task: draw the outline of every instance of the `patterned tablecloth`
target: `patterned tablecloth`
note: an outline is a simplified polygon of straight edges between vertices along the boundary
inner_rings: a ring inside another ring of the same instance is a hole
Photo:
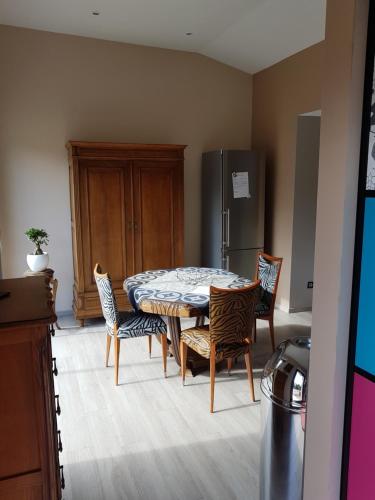
[[[251,280],[221,269],[190,267],[181,268],[166,270],[152,270],[141,273],[128,278],[124,282],[124,288],[128,295],[130,302],[135,309],[141,309],[141,304],[142,300],[147,299],[171,302],[178,302],[188,304],[196,308],[201,309],[203,314],[208,314],[209,296],[209,291],[210,285],[223,288],[241,288],[252,283]],[[187,283],[180,278],[186,277],[189,273],[198,276],[197,282],[193,284]]]

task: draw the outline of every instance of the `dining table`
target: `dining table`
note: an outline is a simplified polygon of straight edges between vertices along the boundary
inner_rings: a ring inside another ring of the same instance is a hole
[[[126,278],[124,282],[124,289],[128,296],[129,301],[134,309],[148,313],[158,314],[167,318],[168,330],[170,338],[170,350],[176,362],[180,367],[180,350],[181,318],[196,318],[196,326],[203,325],[206,317],[209,317],[210,286],[235,289],[250,285],[253,280],[222,269],[199,267],[178,267],[180,268],[149,270]],[[193,350],[188,350],[187,365],[193,375],[195,375],[208,367],[208,360],[202,357]]]

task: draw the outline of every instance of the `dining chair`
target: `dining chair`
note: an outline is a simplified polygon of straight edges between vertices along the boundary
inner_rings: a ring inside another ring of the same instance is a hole
[[[283,258],[272,256],[262,252],[259,252],[257,262],[255,279],[260,281],[260,298],[255,310],[254,323],[254,342],[256,342],[257,328],[256,320],[263,320],[268,321],[272,347],[273,351],[275,351],[274,318],[274,309]]]
[[[189,347],[210,361],[210,413],[214,412],[214,392],[216,363],[224,359],[235,359],[240,355],[244,354],[252,400],[255,401],[251,355],[252,333],[255,307],[258,300],[259,290],[259,280],[250,286],[238,289],[224,289],[211,286],[210,291],[209,313],[210,321],[209,325],[192,327],[181,332],[180,343],[181,371],[183,386],[185,382],[187,349]]]
[[[166,377],[167,349],[167,327],[164,321],[159,315],[133,311],[119,312],[117,306],[116,298],[113,292],[111,279],[108,273],[103,273],[99,264],[95,264],[94,275],[99,294],[103,314],[106,324],[106,331],[107,335],[105,364],[108,368],[108,362],[112,337],[114,340],[115,384],[118,385],[118,378],[120,347],[120,341],[126,339],[146,336],[150,339],[152,335],[156,335],[160,334],[161,340],[164,375]],[[151,357],[151,344],[149,341],[149,353]]]

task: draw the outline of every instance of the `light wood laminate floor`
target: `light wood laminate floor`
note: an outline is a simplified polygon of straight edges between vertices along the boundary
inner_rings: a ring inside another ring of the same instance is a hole
[[[53,352],[57,359],[59,374],[56,378],[56,393],[59,393],[62,412],[58,420],[63,442],[61,462],[64,466],[66,485],[63,500],[258,500],[258,479],[260,436],[260,402],[251,403],[244,364],[235,365],[230,378],[225,371],[218,373],[215,391],[215,414],[209,414],[209,378],[207,373],[188,379],[185,388],[181,384],[177,367],[172,358],[168,358],[168,379],[163,378],[160,344],[154,339],[152,360],[148,358],[147,338],[121,341],[119,387],[114,386],[113,351],[110,357],[111,367],[104,367],[105,347],[104,322],[93,321],[79,329],[71,317],[59,318],[63,330],[57,331],[53,341]],[[276,311],[276,330],[277,342],[298,335],[310,335],[311,313],[299,313],[291,315]],[[269,336],[265,322],[258,322],[258,341],[253,350],[256,399],[260,399],[259,381],[262,369],[271,352]],[[190,322],[183,322],[183,328],[190,326]]]

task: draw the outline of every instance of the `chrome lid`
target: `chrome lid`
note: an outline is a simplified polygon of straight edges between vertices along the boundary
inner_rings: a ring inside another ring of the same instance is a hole
[[[309,354],[310,354],[311,341],[309,337],[295,337],[280,344],[266,365],[262,374],[261,389],[264,395],[274,403],[290,411],[298,413],[302,413],[306,411],[308,380]]]

